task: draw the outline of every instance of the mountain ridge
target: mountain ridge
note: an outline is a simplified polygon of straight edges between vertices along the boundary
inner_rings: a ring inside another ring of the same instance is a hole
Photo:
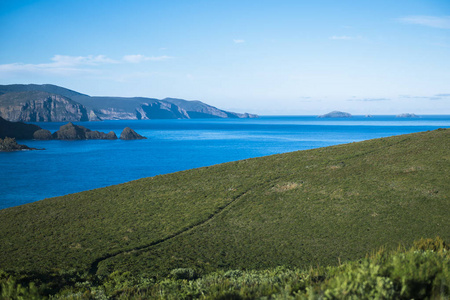
[[[190,101],[182,99],[170,98],[161,99],[142,97],[125,97],[91,96],[58,86],[49,84],[38,85],[34,84],[14,84],[12,85],[0,85],[0,116],[10,121],[38,122],[57,121],[89,121],[112,120],[167,119],[214,118],[253,118],[258,116],[251,114],[230,112],[222,110],[197,100]],[[60,107],[58,111],[43,104],[54,101],[55,105]],[[72,115],[75,105],[82,115]],[[65,113],[63,107],[67,105]],[[41,111],[36,111],[38,106]]]

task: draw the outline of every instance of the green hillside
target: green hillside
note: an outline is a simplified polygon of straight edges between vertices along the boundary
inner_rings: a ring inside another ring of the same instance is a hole
[[[362,142],[245,160],[144,179],[105,188],[45,200],[17,207],[0,210],[0,269],[10,272],[49,274],[66,270],[102,275],[115,271],[125,271],[152,276],[165,276],[177,268],[191,268],[200,274],[225,269],[264,269],[281,265],[304,268],[311,266],[336,265],[344,261],[358,259],[383,245],[392,250],[400,243],[407,245],[420,238],[441,236],[445,240],[450,240],[450,129],[440,129],[435,131],[411,134]]]

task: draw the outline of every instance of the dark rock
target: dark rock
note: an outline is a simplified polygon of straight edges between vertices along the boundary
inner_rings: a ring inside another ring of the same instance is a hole
[[[85,132],[86,139],[107,139],[112,140],[117,139],[117,137],[113,131],[112,133],[112,131],[107,134],[103,132],[95,131],[89,131],[89,130]]]
[[[86,132],[89,130],[86,128],[81,126],[75,125],[72,123],[68,123],[68,124],[61,126],[59,130],[52,134],[54,139],[65,140],[82,140],[86,139]]]
[[[30,150],[39,150],[35,148],[31,148],[25,145],[18,144],[14,138],[4,137],[6,138],[2,139],[0,137],[0,151],[6,152],[7,151],[11,151]]]
[[[111,131],[106,135],[106,139],[114,140],[119,138],[117,136],[115,133],[116,132]]]
[[[106,139],[110,140],[117,139],[117,136],[112,131],[107,134],[103,132],[93,131],[89,129],[82,126],[76,125],[72,123],[68,123],[68,124],[61,126],[59,130],[52,134],[54,139],[65,140],[75,140],[98,139]]]
[[[146,137],[140,135],[135,132],[135,131],[128,127],[126,127],[122,132],[120,136],[120,139],[125,140],[131,140],[142,139],[146,139]]]
[[[35,131],[33,135],[33,139],[40,140],[52,140],[53,138],[51,132],[48,130],[42,129],[38,129],[40,130]]]

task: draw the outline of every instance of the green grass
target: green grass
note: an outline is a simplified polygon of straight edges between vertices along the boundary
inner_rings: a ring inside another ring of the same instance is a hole
[[[333,265],[361,258],[371,251],[382,246],[392,250],[400,244],[408,245],[419,238],[440,236],[445,240],[450,240],[450,167],[450,130],[443,129],[433,131],[245,160],[144,179],[105,188],[45,200],[17,207],[0,210],[0,269],[14,273],[47,278],[64,272],[107,276],[114,271],[163,279],[175,268],[191,268],[200,274],[230,269],[259,270],[281,266],[296,268]]]

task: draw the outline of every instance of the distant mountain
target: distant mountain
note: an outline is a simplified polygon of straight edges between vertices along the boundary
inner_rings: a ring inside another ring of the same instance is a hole
[[[349,118],[353,116],[350,113],[338,111],[332,111],[332,112],[322,115],[317,116],[320,118]]]
[[[15,84],[13,85],[0,85],[0,116],[8,120],[15,121],[87,121],[133,119],[183,119],[206,118],[253,118],[258,116],[246,113],[242,114],[224,111],[199,101],[189,101],[181,99],[167,98],[161,100],[152,98],[138,97],[127,98],[123,97],[92,97],[69,89],[49,84],[41,85],[31,84],[27,85]]]

